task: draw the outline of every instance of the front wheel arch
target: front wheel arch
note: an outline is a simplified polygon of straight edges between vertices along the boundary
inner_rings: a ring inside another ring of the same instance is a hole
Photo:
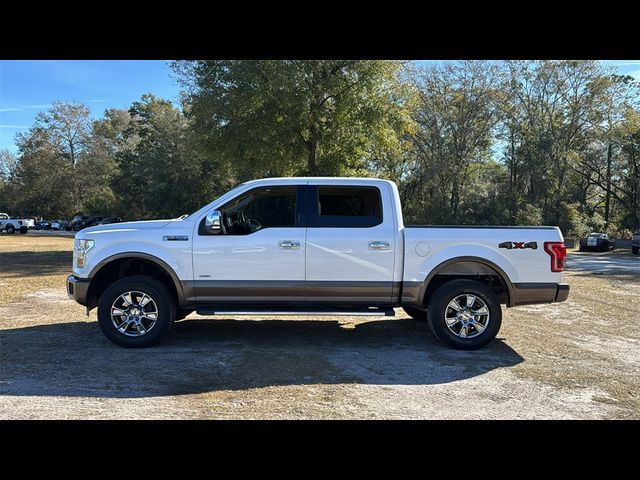
[[[176,274],[166,263],[154,256],[142,253],[127,252],[111,256],[98,263],[92,270],[89,276],[92,280],[87,293],[87,305],[90,309],[96,307],[103,292],[113,283],[123,278],[135,275],[147,276],[161,281],[175,300],[177,305],[184,305],[184,294],[181,283]]]

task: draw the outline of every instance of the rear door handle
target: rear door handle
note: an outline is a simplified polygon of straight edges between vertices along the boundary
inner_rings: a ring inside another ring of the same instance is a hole
[[[372,250],[388,250],[389,248],[389,242],[387,241],[372,241],[368,243],[368,248]]]
[[[284,241],[280,241],[279,244],[280,248],[285,249],[300,249],[300,245],[301,245],[299,241],[294,241],[286,240]]]

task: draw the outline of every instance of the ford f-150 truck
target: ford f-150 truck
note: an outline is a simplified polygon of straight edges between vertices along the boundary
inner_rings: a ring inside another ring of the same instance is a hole
[[[5,220],[0,220],[0,231],[5,231],[8,233],[12,234],[18,231],[23,234],[27,233],[29,229],[35,228],[35,223],[33,219],[17,218],[13,217]]]
[[[567,253],[558,227],[404,226],[398,189],[392,181],[361,178],[278,178],[247,181],[192,214],[175,219],[119,223],[86,228],[76,234],[73,255],[73,274],[67,278],[67,295],[89,309],[98,307],[98,322],[106,337],[123,347],[143,347],[155,344],[166,337],[174,321],[194,312],[205,315],[270,314],[393,315],[395,307],[402,307],[413,318],[426,321],[438,339],[457,349],[474,349],[486,345],[498,334],[502,317],[501,303],[509,307],[528,304],[566,301],[570,286],[561,282]]]

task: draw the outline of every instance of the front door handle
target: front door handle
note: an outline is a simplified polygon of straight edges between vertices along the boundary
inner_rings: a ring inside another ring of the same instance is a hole
[[[280,241],[279,244],[280,248],[285,249],[300,249],[300,245],[301,245],[299,241],[293,241],[288,240],[284,241]]]
[[[368,243],[368,248],[372,250],[388,250],[390,245],[388,241],[372,241]]]

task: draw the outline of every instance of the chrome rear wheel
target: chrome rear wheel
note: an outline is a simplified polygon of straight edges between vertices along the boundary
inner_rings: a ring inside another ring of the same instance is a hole
[[[463,294],[457,296],[448,303],[445,313],[445,320],[448,330],[458,337],[469,339],[479,336],[487,328],[490,318],[490,313],[486,304],[482,299],[475,295],[469,294]]]

